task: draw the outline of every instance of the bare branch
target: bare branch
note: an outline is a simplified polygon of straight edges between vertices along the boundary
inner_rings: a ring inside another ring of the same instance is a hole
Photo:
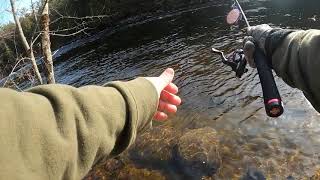
[[[85,28],[87,31],[87,29],[91,29],[93,28],[83,27],[85,26],[81,25],[76,26],[71,28],[69,28],[58,30],[50,31],[50,33],[54,33],[69,32],[75,30],[84,29]]]
[[[31,46],[36,42],[41,35],[41,32],[39,33],[38,34],[35,38],[34,37],[32,43],[31,41]]]
[[[33,0],[31,0],[31,4],[32,12],[34,16],[35,22],[38,23],[38,19],[37,14],[36,14],[34,5]]]
[[[0,38],[6,39],[10,39],[13,38],[14,34],[14,32],[9,31],[11,32],[2,32],[4,31],[0,32]]]
[[[5,87],[7,83],[10,78],[10,77],[14,72],[16,68],[20,63],[21,62],[24,60],[32,60],[29,58],[23,58],[19,60],[15,65],[10,73],[7,77],[6,81],[4,82],[3,87]]]
[[[50,32],[50,35],[54,36],[65,37],[73,36],[83,32],[84,34],[86,29],[87,30],[89,28],[85,28],[83,29],[82,29],[76,32],[69,34],[59,34]]]
[[[18,32],[20,38],[24,48],[26,52],[29,56],[31,59],[31,63],[32,61],[33,68],[36,74],[36,76],[41,85],[42,83],[42,79],[38,68],[36,62],[32,48],[33,47],[29,45],[26,39],[25,35],[21,26],[21,24],[18,17],[17,17],[15,4],[15,0],[10,0],[12,12],[13,17],[15,21]],[[17,53],[17,50],[16,51]]]
[[[39,28],[39,24],[37,15],[35,10],[33,1],[31,0],[32,13],[33,13],[36,26],[34,27],[31,39],[31,46],[33,45],[36,40],[34,40],[34,36],[35,36],[37,32],[36,32]]]
[[[91,16],[80,17],[66,16],[62,16],[64,15],[58,14],[61,15],[60,17],[51,22],[51,24],[53,24],[59,21],[60,20],[64,19],[73,20],[78,20],[82,21],[87,20],[99,19],[100,20],[104,18],[108,18],[112,17],[109,15],[105,15]]]
[[[12,12],[13,17],[18,30],[19,35],[20,37],[25,50],[27,51],[31,48],[30,47],[26,39],[22,28],[18,17],[17,16],[16,11],[15,0],[10,0]]]
[[[88,34],[84,31],[89,30],[93,28],[84,27],[86,26],[82,24],[79,25],[75,26],[75,27],[63,29],[59,30],[49,31],[50,35],[57,36],[65,37],[69,36],[73,36],[83,32],[83,33]],[[40,37],[43,32],[44,31],[40,31],[35,33],[39,34],[34,38],[34,41],[33,39],[32,44]],[[75,31],[73,30],[77,30],[79,31],[69,34],[61,34],[65,32]]]
[[[16,56],[17,54],[18,56],[18,52],[16,38],[16,29],[15,27],[14,34],[14,44]]]
[[[23,91],[12,79],[11,81],[15,87],[15,88],[21,92]]]

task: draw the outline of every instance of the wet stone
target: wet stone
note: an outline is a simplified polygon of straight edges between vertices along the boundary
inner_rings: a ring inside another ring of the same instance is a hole
[[[253,168],[249,168],[247,171],[247,172],[243,177],[242,176],[240,180],[266,180],[265,176],[264,175],[260,170]]]
[[[246,143],[243,147],[247,150],[249,150],[249,152],[253,152],[256,156],[267,157],[271,156],[274,151],[275,151],[273,146],[272,146],[270,141],[266,139],[262,138],[254,138],[249,141],[249,143]]]
[[[179,140],[178,145],[176,151],[176,158],[178,165],[186,174],[195,179],[199,179],[204,176],[212,176],[218,171],[220,159],[218,151],[219,147],[219,142],[217,136],[217,132],[211,128],[207,127],[205,128],[191,130],[185,133]]]
[[[125,164],[119,159],[109,159],[96,165],[93,168],[84,179],[85,180],[98,180],[111,179],[115,179],[123,168],[124,168]]]
[[[162,163],[160,162],[167,163],[172,159],[173,150],[175,145],[176,145],[181,134],[179,131],[175,130],[171,127],[163,126],[165,127],[155,127],[145,133],[137,138],[135,143],[130,149],[130,158],[137,161],[141,161],[145,163],[147,161],[150,163],[154,162],[155,160],[157,164]]]
[[[267,161],[267,162],[265,166],[266,166],[265,168],[265,172],[268,174],[278,174],[276,173],[280,170],[276,167],[279,167],[279,165],[275,159],[271,158],[265,161]]]
[[[108,159],[104,165],[104,169],[108,172],[114,172],[122,168],[123,168],[124,164],[122,161],[115,159],[110,159],[109,161]]]
[[[142,169],[137,168],[132,165],[127,165],[129,166],[125,166],[121,171],[117,179],[122,180],[142,180],[165,180],[166,178],[159,172],[154,170]]]
[[[149,180],[166,180],[165,176],[163,176],[161,172],[156,170],[151,170],[144,168],[140,168],[131,163],[124,163],[122,160],[118,159],[110,159],[94,167],[84,179],[85,180],[112,180],[116,179],[121,180],[142,180],[140,179]]]
[[[320,180],[320,169],[318,169],[315,173],[310,179],[313,180]]]

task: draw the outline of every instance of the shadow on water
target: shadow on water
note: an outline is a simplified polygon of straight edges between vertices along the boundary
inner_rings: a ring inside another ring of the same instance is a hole
[[[228,179],[236,177],[245,172],[248,167],[253,166],[261,170],[271,179],[283,179],[289,176],[297,178],[310,177],[319,166],[320,138],[319,116],[306,101],[300,92],[289,87],[277,77],[277,82],[287,110],[284,115],[277,119],[267,118],[264,112],[259,81],[256,71],[251,69],[241,80],[237,79],[228,67],[223,66],[218,57],[210,52],[211,47],[228,50],[238,47],[244,35],[240,32],[233,30],[224,22],[226,13],[229,9],[230,5],[229,1],[217,1],[217,5],[213,4],[205,7],[186,10],[155,17],[148,21],[128,25],[115,31],[107,36],[102,36],[89,45],[62,56],[55,64],[57,82],[79,86],[90,84],[102,84],[107,81],[132,79],[138,76],[157,75],[167,67],[173,67],[176,71],[175,83],[180,87],[180,95],[184,101],[178,114],[168,122],[160,126],[167,128],[175,128],[174,133],[169,130],[162,139],[151,141],[160,137],[151,133],[139,137],[140,149],[136,148],[128,157],[142,168],[157,169],[172,179],[184,177],[197,179],[201,176],[212,176],[218,179]],[[319,1],[249,0],[241,2],[252,24],[270,23],[275,26],[307,29],[312,28],[320,28],[320,21],[317,20]],[[196,160],[188,158],[188,152],[182,148],[191,149],[193,143],[201,145],[202,149],[194,149],[204,154],[207,159],[202,162],[219,164],[218,169],[211,169],[216,175],[201,172],[202,166],[198,166]],[[216,139],[209,135],[208,129],[198,132],[192,132],[204,138],[210,138],[201,140],[193,139],[190,146],[174,140],[181,138],[193,129],[201,129],[205,127],[209,127],[216,131]],[[152,144],[160,149],[167,149],[167,154],[161,154],[157,151],[142,149],[151,147],[142,142],[155,143],[164,140],[168,144]],[[141,151],[149,151],[149,156],[142,156],[153,160],[146,162],[136,154],[132,153]],[[181,164],[185,167],[199,167],[190,168],[186,171],[181,168]],[[212,142],[219,142],[219,146],[214,146]],[[212,151],[213,147],[218,148],[218,151]],[[180,161],[180,165],[174,164]],[[141,139],[145,136],[149,138]]]

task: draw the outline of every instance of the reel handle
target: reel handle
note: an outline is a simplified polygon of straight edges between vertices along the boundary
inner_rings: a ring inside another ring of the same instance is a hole
[[[266,112],[269,117],[278,117],[283,114],[284,110],[281,98],[277,87],[270,67],[269,67],[267,59],[261,49],[257,48],[256,49],[254,53],[254,59],[258,72],[262,88],[264,100],[265,108]]]

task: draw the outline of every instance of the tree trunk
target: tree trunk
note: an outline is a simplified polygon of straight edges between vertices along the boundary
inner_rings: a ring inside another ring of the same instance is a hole
[[[41,20],[42,38],[41,42],[42,44],[42,48],[44,59],[46,69],[47,79],[47,83],[50,84],[55,83],[54,72],[52,56],[51,49],[51,45],[49,31],[49,24],[50,20],[49,15],[49,0],[46,0],[45,2],[43,11],[41,16]]]
[[[33,52],[29,45],[27,41],[20,23],[19,19],[16,14],[15,0],[10,0],[12,10],[12,14],[18,31],[19,36],[22,42],[24,48],[32,62],[33,69],[35,73],[36,77],[40,84],[42,84],[42,79],[38,68],[36,62]]]

